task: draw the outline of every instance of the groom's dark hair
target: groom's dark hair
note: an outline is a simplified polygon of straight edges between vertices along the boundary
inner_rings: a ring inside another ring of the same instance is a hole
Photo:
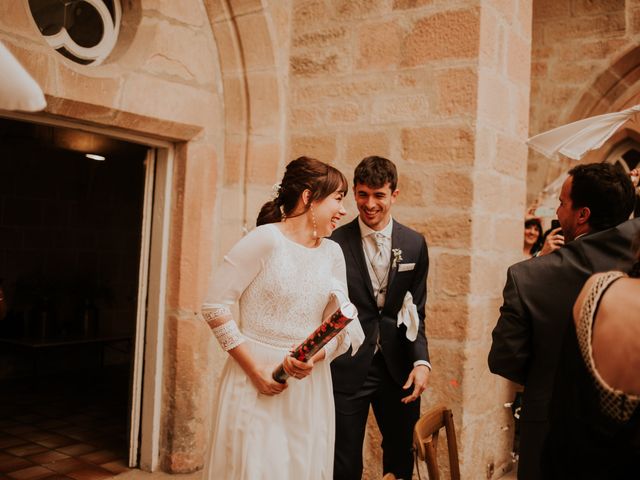
[[[370,156],[363,159],[356,167],[354,173],[354,187],[358,184],[362,184],[375,189],[383,187],[388,182],[392,192],[396,190],[398,181],[397,170],[393,162],[385,158],[377,156]]]

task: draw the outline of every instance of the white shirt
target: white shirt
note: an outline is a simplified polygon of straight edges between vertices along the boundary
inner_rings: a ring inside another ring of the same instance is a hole
[[[391,238],[393,226],[393,222],[391,219],[388,223],[382,230],[378,231],[374,230],[369,227],[358,217],[364,254],[375,297],[377,302],[377,306],[381,309],[385,303],[391,252]],[[378,264],[378,274],[374,268],[376,261]],[[378,242],[381,246],[380,253],[378,257]]]

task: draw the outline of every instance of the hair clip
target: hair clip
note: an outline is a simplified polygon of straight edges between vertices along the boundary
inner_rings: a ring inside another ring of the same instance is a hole
[[[277,199],[280,193],[281,189],[281,183],[276,183],[274,184],[273,184],[271,192],[271,199],[273,200]]]

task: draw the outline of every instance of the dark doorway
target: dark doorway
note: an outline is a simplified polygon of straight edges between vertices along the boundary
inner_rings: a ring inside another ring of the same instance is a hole
[[[58,478],[76,478],[75,472],[84,471],[82,478],[105,478],[126,469],[129,446],[128,423],[133,338],[136,325],[143,203],[147,147],[80,130],[0,119],[0,464],[0,477],[32,478],[57,474]]]

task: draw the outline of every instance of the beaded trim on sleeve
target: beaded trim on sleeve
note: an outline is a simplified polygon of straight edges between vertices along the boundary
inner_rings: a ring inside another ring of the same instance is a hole
[[[587,296],[581,310],[576,332],[581,353],[587,368],[593,379],[595,387],[598,392],[601,408],[608,417],[619,422],[627,422],[640,402],[640,397],[627,394],[610,386],[600,375],[595,365],[593,357],[592,342],[594,315],[602,295],[610,284],[626,275],[620,272],[610,272],[599,275]]]
[[[239,330],[237,324],[233,319],[212,329],[213,333],[223,349],[226,351],[233,349],[245,341],[244,337]]]
[[[202,307],[202,314],[204,318],[207,323],[212,329],[232,319],[230,308],[224,304],[204,304]]]

